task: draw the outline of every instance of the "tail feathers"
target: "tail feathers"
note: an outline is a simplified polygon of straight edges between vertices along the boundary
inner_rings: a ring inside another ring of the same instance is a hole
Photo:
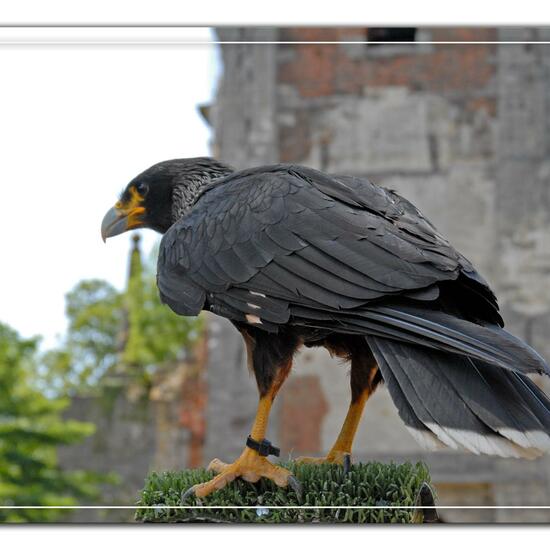
[[[371,338],[368,343],[376,357],[381,370],[383,373],[383,378],[402,419],[412,435],[422,447],[432,450],[437,450],[445,447],[445,444],[436,437],[434,433],[427,429],[425,425],[419,418],[412,407],[390,367],[385,360],[384,356],[377,346],[378,339]]]
[[[468,357],[431,349],[376,336],[366,336],[367,341],[376,358],[389,391],[401,417],[415,438],[423,445],[433,449],[442,444],[457,449],[465,449],[476,454],[482,453],[506,457],[516,457],[533,458],[550,449],[550,402],[543,392],[524,375],[497,367]]]
[[[519,387],[525,395],[525,393],[532,398],[533,409],[547,430],[550,430],[550,401],[548,397],[541,388],[538,387],[529,377],[515,375],[516,379],[521,382]]]
[[[481,325],[441,312],[419,307],[405,306],[394,307],[384,306],[372,307],[361,311],[361,319],[355,321],[360,324],[363,318],[368,326],[364,327],[368,333],[379,335],[385,333],[387,337],[406,342],[415,343],[441,350],[468,356],[485,363],[521,373],[543,373],[550,374],[550,369],[542,357],[534,350],[517,338],[495,325]]]

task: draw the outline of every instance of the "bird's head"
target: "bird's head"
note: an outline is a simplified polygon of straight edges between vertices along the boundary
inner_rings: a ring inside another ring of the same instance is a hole
[[[103,240],[136,228],[149,228],[162,233],[166,232],[171,225],[189,211],[201,192],[211,181],[226,176],[234,170],[212,158],[204,157],[184,159],[177,159],[161,162],[152,166],[134,178],[124,189],[115,205],[104,216],[101,227],[101,233]]]

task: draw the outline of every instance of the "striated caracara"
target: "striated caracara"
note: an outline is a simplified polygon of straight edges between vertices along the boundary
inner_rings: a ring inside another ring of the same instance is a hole
[[[195,315],[204,309],[229,319],[242,334],[260,394],[257,414],[242,454],[230,465],[214,459],[209,467],[218,474],[209,482],[190,488],[199,498],[239,477],[253,482],[264,476],[280,486],[300,487],[288,471],[270,462],[266,457],[279,451],[264,439],[270,408],[291,367],[293,355],[300,346],[322,346],[351,363],[351,404],[340,433],[326,458],[301,458],[310,462],[329,461],[349,466],[352,443],[365,403],[381,381],[385,383],[403,421],[418,442],[432,450],[444,446],[506,457],[533,458],[550,448],[550,400],[526,375],[550,372],[546,363],[533,349],[504,330],[495,295],[469,261],[457,251],[411,203],[394,192],[357,177],[331,175],[298,165],[272,165],[237,171],[209,157],[165,161],[155,165],[133,179],[101,223],[104,239],[141,226],[164,233],[160,247],[157,279],[162,301],[180,315]]]

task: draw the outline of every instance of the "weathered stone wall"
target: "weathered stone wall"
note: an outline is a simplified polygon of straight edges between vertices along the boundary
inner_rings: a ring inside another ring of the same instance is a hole
[[[499,272],[496,282],[505,317],[511,330],[524,338],[548,358],[550,354],[550,218],[550,50],[548,45],[502,45],[498,51],[499,113],[499,129],[496,160],[497,168],[496,208],[498,213],[496,224],[499,237],[497,253]],[[514,29],[500,31],[501,40],[549,40],[549,30]]]
[[[95,423],[96,433],[78,445],[59,448],[59,462],[66,470],[77,469],[116,474],[120,482],[114,485],[106,484],[102,487],[101,502],[81,502],[81,504],[131,505],[135,503],[146,475],[154,466],[157,447],[157,438],[167,434],[156,430],[155,404],[142,400],[135,402],[129,400],[122,393],[112,399],[108,398],[75,398],[66,414],[68,418]],[[80,510],[70,516],[70,521],[130,521],[134,513],[130,510]],[[180,447],[181,458],[185,457],[184,450],[187,442],[180,440],[186,435],[181,431],[172,430],[170,434],[173,448]]]
[[[332,172],[364,175],[381,184],[395,189],[416,204],[460,251],[472,260],[498,293],[508,328],[550,358],[550,276],[548,221],[550,206],[548,151],[549,147],[550,55],[546,45],[472,44],[375,45],[349,44],[223,45],[224,76],[216,98],[213,121],[216,154],[237,167],[279,162],[296,162]],[[436,470],[446,504],[468,503],[475,495],[491,504],[550,503],[548,459],[533,463],[466,456],[455,453],[423,455],[398,418],[385,388],[370,400],[355,446],[356,454],[364,458],[383,455],[396,459],[424,457]],[[307,350],[297,359],[293,374],[282,390],[270,433],[285,454],[322,453],[329,449],[345,414],[349,398],[347,369],[319,350]],[[223,430],[210,423],[206,433],[210,449],[239,452],[255,408],[242,384],[245,377],[247,393],[256,391],[247,374],[243,351],[236,363],[211,361],[208,378],[225,377],[225,385],[209,387],[209,410],[223,402],[216,415],[223,414]],[[262,31],[220,28],[220,39],[303,41],[365,41],[365,28],[326,29],[300,28]],[[548,31],[517,29],[444,29],[422,28],[417,30],[417,40],[478,41],[547,39]],[[235,347],[232,328],[220,328],[219,345]],[[512,520],[504,511],[490,511],[470,519]],[[529,517],[550,519],[550,515],[542,511]],[[305,424],[319,433],[304,435]],[[317,397],[306,401],[306,389]],[[235,375],[221,374],[227,368]]]
[[[66,470],[85,470],[98,473],[113,474],[118,478],[118,483],[102,485],[99,501],[81,501],[79,505],[133,506],[136,502],[145,478],[152,471],[169,471],[200,466],[203,461],[206,395],[203,376],[206,356],[202,340],[196,347],[196,359],[176,365],[156,374],[154,386],[148,391],[141,385],[120,378],[117,388],[101,388],[101,395],[88,397],[76,396],[65,414],[66,418],[94,423],[96,432],[80,444],[59,448],[58,454],[60,466]],[[134,510],[122,509],[87,510],[82,508],[69,516],[66,520],[76,522],[109,522],[132,521]]]
[[[277,129],[275,119],[276,103],[275,90],[272,85],[276,70],[276,46],[268,44],[262,45],[237,44],[229,48],[222,49],[224,71],[218,86],[218,101],[212,106],[211,113],[212,121],[216,129],[214,142],[212,147],[214,156],[237,167],[242,167],[269,162],[276,162],[278,157],[276,133]],[[227,28],[218,30],[219,39],[225,41],[275,41],[278,33],[275,29],[264,28],[248,29]]]

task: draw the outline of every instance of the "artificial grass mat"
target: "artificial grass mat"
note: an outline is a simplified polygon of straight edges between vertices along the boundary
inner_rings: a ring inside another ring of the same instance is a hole
[[[192,485],[207,481],[215,475],[202,469],[175,472],[153,473],[148,476],[137,505],[150,507],[137,509],[135,519],[141,522],[204,522],[227,523],[421,523],[426,515],[434,516],[435,511],[412,508],[391,508],[387,506],[433,506],[428,468],[422,463],[386,464],[375,462],[353,464],[349,473],[345,475],[341,466],[332,464],[310,465],[288,462],[280,464],[291,471],[302,484],[303,490],[301,501],[291,488],[279,488],[269,480],[262,479],[254,484],[238,479],[224,488],[202,499],[190,496],[183,503],[180,496]],[[245,508],[210,508],[208,507],[240,506]],[[377,506],[378,508],[356,508],[356,506]],[[296,506],[296,508],[275,508],[278,506]],[[200,508],[185,508],[185,506],[200,506]],[[338,508],[320,508],[324,506],[342,507]]]

